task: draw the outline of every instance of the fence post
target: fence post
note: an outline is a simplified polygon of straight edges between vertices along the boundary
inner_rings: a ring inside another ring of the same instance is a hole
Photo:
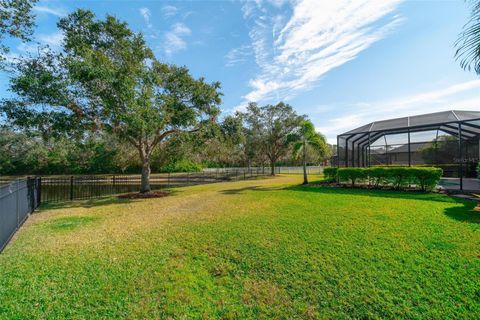
[[[31,177],[29,176],[28,175],[26,179],[27,191],[27,199],[30,200],[29,207],[33,208],[34,198],[30,196],[31,192]],[[33,209],[32,210],[33,212]]]
[[[30,210],[29,214],[33,212],[35,208],[35,179],[33,179],[29,176],[27,176],[27,198],[29,198],[30,202]]]
[[[18,197],[19,191],[19,179],[17,179],[16,182],[16,193],[15,191],[16,199],[16,214],[17,222],[16,227],[18,230],[19,226],[19,201]]]
[[[42,178],[40,177],[38,177],[37,194],[37,199],[38,207],[41,203],[42,180]]]
[[[171,187],[170,186],[170,172],[168,172],[167,181],[167,188]]]
[[[74,196],[74,189],[73,191],[74,183],[74,178],[72,175],[70,178],[70,200],[73,200]]]

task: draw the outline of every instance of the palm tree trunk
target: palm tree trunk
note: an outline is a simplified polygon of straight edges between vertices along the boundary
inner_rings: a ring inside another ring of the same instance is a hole
[[[303,183],[304,185],[308,184],[307,170],[306,161],[306,143],[304,139],[303,144],[303,175],[304,179]]]

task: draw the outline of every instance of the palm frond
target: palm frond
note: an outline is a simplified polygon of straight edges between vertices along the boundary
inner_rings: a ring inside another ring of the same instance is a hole
[[[469,71],[473,69],[477,74],[480,74],[480,1],[476,0],[471,2],[473,3],[470,19],[464,27],[464,31],[459,36],[455,44],[456,49],[455,54],[455,59],[460,62],[461,69],[462,68]]]

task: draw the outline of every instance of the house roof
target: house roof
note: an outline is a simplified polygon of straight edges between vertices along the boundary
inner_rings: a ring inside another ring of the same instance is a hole
[[[480,120],[480,111],[472,111],[450,110],[451,111],[446,111],[399,118],[385,120],[373,122],[354,129],[344,133],[343,135],[350,135],[360,133],[387,131],[394,131],[398,129],[405,129],[412,128],[427,127],[449,123],[473,120]]]

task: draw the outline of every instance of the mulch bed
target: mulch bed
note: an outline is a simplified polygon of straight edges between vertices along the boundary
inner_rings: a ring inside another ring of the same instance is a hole
[[[155,198],[159,198],[168,196],[172,193],[164,191],[153,191],[155,192],[141,193],[138,192],[119,195],[118,198],[123,199],[140,199]]]

